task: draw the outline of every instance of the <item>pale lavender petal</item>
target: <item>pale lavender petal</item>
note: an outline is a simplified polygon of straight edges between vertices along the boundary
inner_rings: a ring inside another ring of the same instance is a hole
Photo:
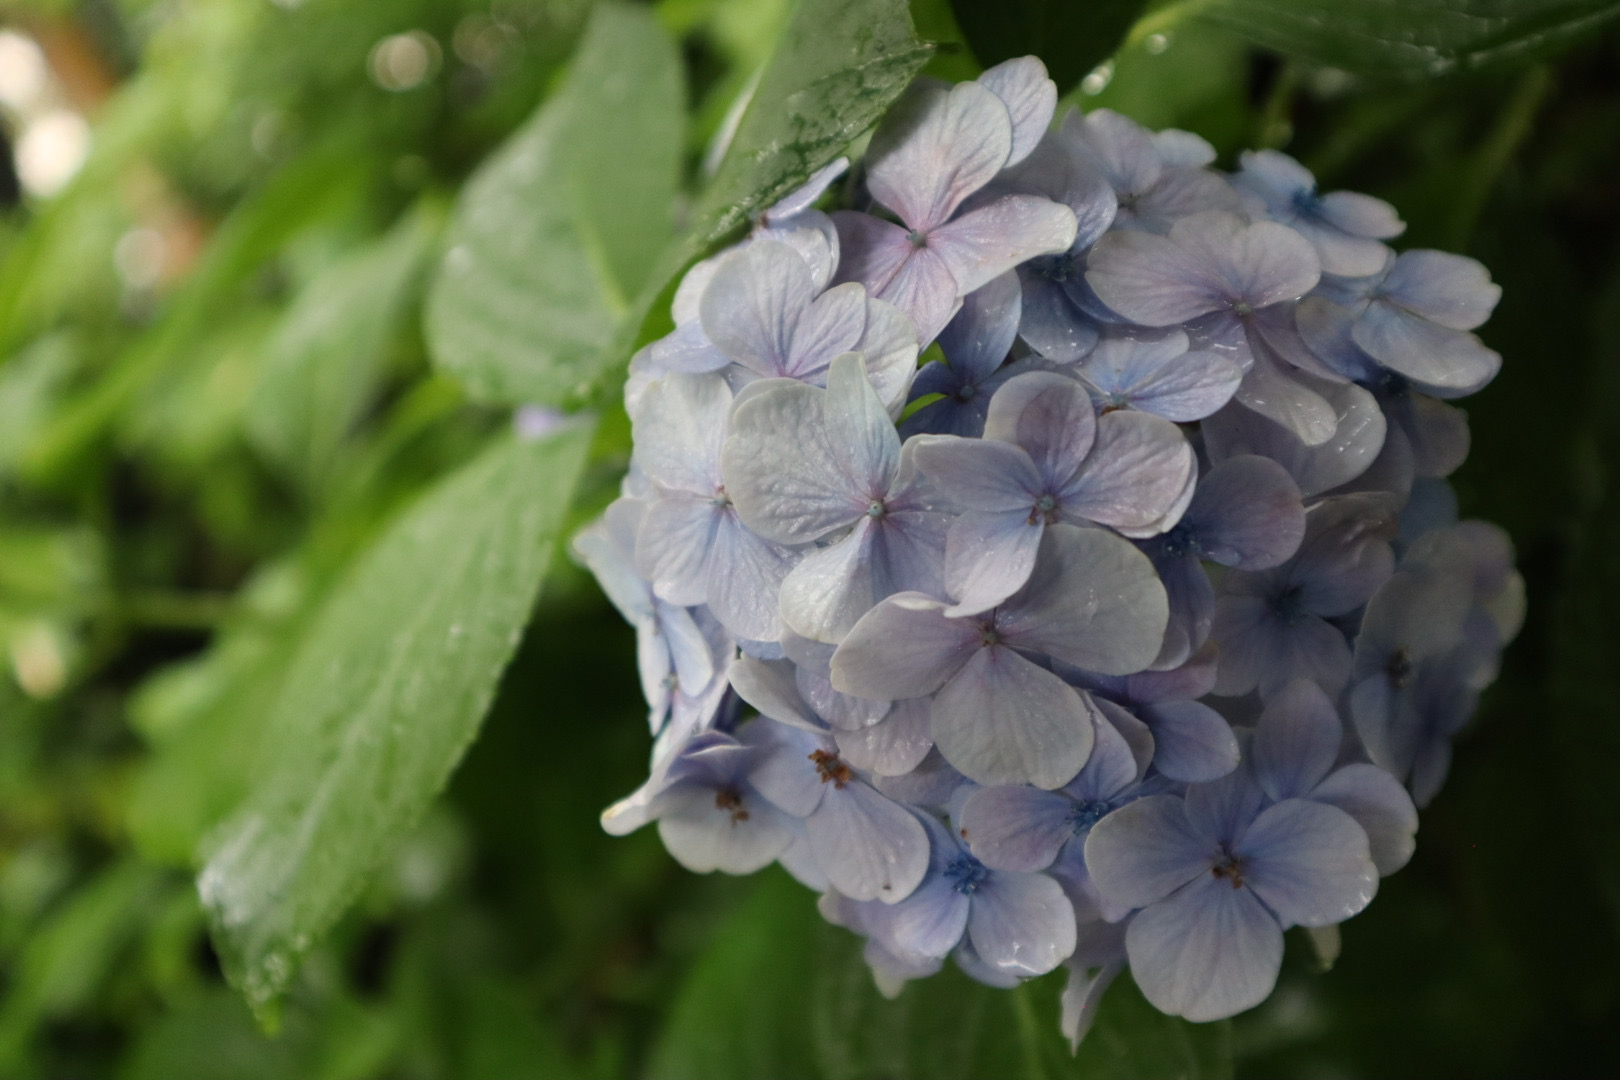
[[[893,418],[902,411],[917,369],[918,346],[916,328],[908,316],[892,305],[869,297],[866,301],[865,329],[853,349],[865,358],[868,376],[878,397]]]
[[[1077,110],[1065,116],[1060,130],[1066,142],[1106,176],[1120,197],[1141,195],[1160,178],[1164,163],[1153,134],[1131,120],[1111,110],[1097,109],[1083,116]]]
[[[811,207],[849,167],[849,159],[841,156],[816,171],[798,188],[781,199],[764,212],[762,219],[768,226],[792,217]]]
[[[916,327],[918,345],[924,347],[937,337],[960,309],[963,290],[941,253],[933,247],[913,247],[908,239],[906,259],[897,266],[892,277],[879,287],[867,280],[867,286],[875,296],[893,305],[910,318]]]
[[[1150,666],[1155,670],[1166,670],[1180,667],[1209,639],[1215,611],[1215,594],[1206,572],[1198,558],[1190,556],[1162,558],[1154,563],[1166,592],[1168,613],[1165,633],[1160,650]]]
[[[961,83],[949,89],[928,85],[916,85],[892,107],[870,142],[867,157],[867,184],[874,197],[899,215],[911,229],[927,232],[948,221],[960,202],[991,180],[1007,163],[1014,141],[1009,109],[995,93],[978,83]]]
[[[708,555],[728,510],[711,499],[682,494],[656,499],[649,505],[638,534],[635,560],[638,569],[662,600],[683,606],[694,606],[706,602],[710,584]]]
[[[1046,528],[1036,567],[1026,587],[998,611],[997,628],[1005,641],[1102,674],[1127,674],[1145,668],[1159,652],[1168,618],[1167,594],[1149,560],[1130,543],[1103,531],[1059,524]]]
[[[743,526],[732,506],[726,506],[721,514],[709,548],[705,571],[708,583],[704,601],[720,623],[737,636],[756,641],[775,641],[782,631],[778,611],[779,591],[797,556],[784,547],[758,536]]]
[[[1489,273],[1479,261],[1464,256],[1433,250],[1412,250],[1398,255],[1377,291],[1391,302],[1439,325],[1462,331],[1473,330],[1486,321],[1500,298],[1501,288],[1490,281]]]
[[[834,732],[840,754],[854,767],[876,773],[880,777],[897,777],[912,772],[924,759],[933,745],[928,698],[896,701],[882,720],[858,730]]]
[[[798,664],[794,678],[796,688],[806,703],[836,731],[853,731],[862,729],[876,723],[886,715],[891,706],[890,702],[858,698],[838,692],[831,684],[829,674],[823,670],[814,670]]]
[[[1022,296],[1018,276],[1010,272],[994,279],[965,296],[962,308],[939,336],[938,341],[951,370],[967,382],[977,382],[989,377],[1007,358],[1019,330]]]
[[[778,858],[778,863],[802,885],[815,892],[824,893],[829,889],[830,881],[814,857],[802,822],[790,819],[789,825],[794,827],[794,838],[787,848]]]
[[[1006,61],[989,68],[976,81],[995,93],[1007,107],[1012,125],[1012,148],[1006,165],[1011,166],[1023,160],[1040,142],[1052,120],[1057,100],[1056,84],[1048,77],[1044,64],[1037,57],[1027,56]]]
[[[917,807],[922,807],[946,814],[958,790],[975,786],[946,762],[936,749],[930,751],[916,767],[907,774],[877,777],[874,786],[895,800]]]
[[[1343,739],[1343,725],[1333,704],[1317,684],[1302,679],[1290,681],[1269,699],[1257,725],[1251,747],[1251,761],[1255,778],[1271,799],[1278,801],[1306,796],[1327,776],[1337,758]]]
[[[928,232],[927,249],[936,253],[950,271],[960,295],[966,295],[1032,257],[1067,251],[1076,238],[1077,220],[1070,207],[1038,196],[1010,195],[970,211]]]
[[[1028,787],[1003,787],[979,788],[968,797],[957,823],[964,840],[968,843],[975,857],[994,870],[1029,872],[1042,870],[1050,866],[1065,843],[1075,835],[1069,815],[1073,802],[1062,794]]]
[[[986,646],[976,651],[963,668],[935,694],[931,710],[934,741],[943,756],[966,777],[986,785],[1030,783],[1049,790],[1072,780],[1091,751],[1093,733],[1089,708],[1079,693],[1052,674],[1008,648]]]
[[[915,438],[907,442],[919,470],[941,494],[951,508],[959,511],[988,513],[1011,512],[1028,512],[1043,489],[1042,479],[1027,451],[1007,441],[940,436]],[[1000,400],[1005,388],[998,392],[996,400]]]
[[[836,529],[847,527],[866,512],[867,500],[846,472],[845,463],[851,447],[834,443],[829,434],[823,390],[800,383],[775,381],[757,384],[736,405],[721,460],[725,488],[745,526],[760,536],[782,544],[808,543]]]
[[[1125,708],[1105,698],[1099,696],[1092,698],[1093,705],[1108,727],[1120,736],[1128,747],[1134,767],[1132,782],[1140,781],[1145,775],[1151,763],[1156,749],[1151,731],[1146,724]],[[1092,763],[1100,752],[1107,753],[1110,740],[1099,734],[1093,750],[1093,759],[1088,759],[1087,767],[1065,790],[1076,795],[1089,783]],[[1097,724],[1097,731],[1101,732],[1105,724]]]
[[[732,404],[732,394],[722,378],[715,375],[669,376],[646,387],[633,414],[636,465],[652,480],[665,489],[713,497],[720,479],[719,468],[720,452],[727,433],[726,418]]]
[[[1147,724],[1153,735],[1155,748],[1153,764],[1165,777],[1182,782],[1206,782],[1225,776],[1238,766],[1240,759],[1238,743],[1230,726],[1221,714],[1209,706],[1197,701],[1170,701],[1138,707],[1138,714]]]
[[[1213,352],[1187,352],[1186,336],[1178,330],[1156,340],[1115,335],[1104,338],[1080,364],[1077,372],[1095,391],[1094,396],[1099,407],[1127,405],[1177,422],[1192,422],[1213,414],[1229,400],[1242,379],[1242,371],[1235,363]]]
[[[1117,219],[1121,227],[1132,227],[1158,233],[1168,233],[1179,220],[1196,213],[1214,211],[1237,213],[1242,211],[1242,200],[1224,176],[1208,169],[1172,167],[1164,170],[1158,181],[1127,208],[1123,205]]]
[[[1322,196],[1318,213],[1324,220],[1351,235],[1385,240],[1398,236],[1405,230],[1405,223],[1401,221],[1393,207],[1385,201],[1356,192],[1333,192]],[[1364,275],[1378,272],[1384,266],[1381,262],[1369,270],[1361,271]],[[1331,271],[1352,276],[1356,275],[1343,271]]]
[[[1501,355],[1488,348],[1472,333],[1449,328],[1392,303],[1375,301],[1355,324],[1351,335],[1359,346],[1385,366],[1421,384],[1443,391],[1469,393],[1483,386],[1495,377],[1501,366]]]
[[[967,934],[979,956],[994,968],[1022,977],[1038,976],[1054,969],[1074,951],[1076,934],[1075,912],[1058,882],[1042,874],[995,871],[973,892]]]
[[[1258,309],[1302,296],[1318,283],[1321,266],[1310,243],[1286,226],[1273,222],[1246,223],[1239,215],[1218,210],[1193,214],[1178,221],[1168,234],[1171,241],[1221,282],[1222,295],[1232,301],[1240,301]]]
[[[1333,440],[1337,431],[1335,404],[1323,391],[1325,385],[1304,373],[1282,365],[1269,355],[1255,353],[1251,366],[1233,397],[1235,401],[1274,422],[1308,447],[1316,447]]]
[[[1016,275],[1023,284],[1023,303],[1017,333],[1036,353],[1056,363],[1070,363],[1086,355],[1097,342],[1098,332],[1092,320],[1077,309],[1061,283],[1042,273],[1030,264],[1025,264]]]
[[[788,346],[780,367],[760,372],[769,376],[782,376],[817,381],[835,357],[855,348],[865,332],[867,301],[864,286],[851,282],[833,287],[820,295],[805,308],[790,329]]]
[[[904,593],[891,596],[865,614],[841,642],[831,664],[832,683],[839,691],[876,700],[894,700],[924,697],[934,692],[957,672],[983,644],[978,628],[966,620],[951,620],[942,614],[947,605],[922,594]]]
[[[1277,566],[1295,554],[1305,533],[1305,513],[1298,485],[1282,466],[1267,458],[1245,454],[1227,458],[1203,476],[1185,519],[1194,529],[1204,556],[1236,569],[1257,570]]]
[[[1016,375],[1001,386],[992,399],[985,424],[985,441],[1011,443],[1023,448],[1035,466],[1043,484],[1056,487],[1071,477],[1092,450],[1096,428],[1095,412],[1088,396],[1075,380],[1053,372],[1035,371]]]
[[[667,796],[663,814],[658,821],[658,832],[668,852],[687,869],[703,873],[719,870],[733,874],[750,874],[771,863],[786,850],[794,835],[781,812],[765,800],[745,792],[737,793],[734,801],[718,800],[714,789],[693,784]]]
[[[754,752],[747,769],[747,782],[773,805],[795,818],[806,818],[820,806],[828,788],[810,757],[813,752],[831,750],[832,744],[824,734],[777,722],[763,716],[747,723],[739,732],[740,741]]]
[[[1096,822],[1085,842],[1085,863],[1097,887],[1110,900],[1128,908],[1143,908],[1158,902],[1196,878],[1206,876],[1214,860],[1207,838],[1189,825],[1182,798],[1169,795],[1155,795],[1130,802]]]
[[[987,513],[982,512],[966,513],[953,522],[947,535],[943,578],[946,589],[956,602],[945,613],[952,618],[977,614],[993,608],[1018,591],[1027,581],[1035,563],[1044,529],[1044,520],[1020,509],[1011,512]]]
[[[779,610],[783,622],[795,633],[815,641],[834,643],[841,641],[863,615],[892,591],[874,557],[878,528],[870,518],[863,517],[851,532],[834,543],[806,554],[783,579],[779,595]]]
[[[695,319],[678,325],[674,331],[649,345],[648,355],[652,363],[665,371],[680,374],[698,374],[720,370],[732,362],[731,357],[707,338],[699,321]]]
[[[1061,491],[1061,509],[1066,520],[1086,520],[1122,529],[1164,528],[1175,523],[1163,520],[1182,495],[1196,468],[1192,449],[1180,430],[1170,421],[1150,413],[1120,410],[1102,416],[1097,422],[1096,439],[1089,456]]]
[[[737,362],[766,375],[779,375],[788,369],[792,332],[816,294],[809,267],[796,250],[775,241],[760,241],[743,246],[723,260],[703,294],[700,305],[702,326],[707,337]]]
[[[970,897],[956,891],[942,876],[930,875],[909,897],[894,906],[887,921],[888,938],[909,957],[942,957],[949,954],[961,939],[967,928],[971,903]]]
[[[1378,873],[1370,857],[1367,836],[1351,816],[1333,806],[1305,799],[1287,799],[1260,812],[1234,851],[1240,860],[1244,885],[1253,889],[1284,925],[1321,926],[1337,923],[1358,913],[1369,903],[1377,889]]]
[[[1418,815],[1412,799],[1398,781],[1385,770],[1369,764],[1352,764],[1338,770],[1310,792],[1310,798],[1336,807],[1350,815],[1367,834],[1371,857],[1380,875],[1388,876],[1406,865],[1415,850],[1415,833],[1418,827]]]
[[[1396,523],[1385,499],[1375,494],[1339,496],[1314,506],[1307,516],[1307,534],[1296,557],[1291,577],[1300,587],[1299,600],[1305,609],[1326,617],[1345,615],[1365,603],[1393,572],[1393,554],[1389,544],[1394,535]]]
[[[1175,167],[1195,168],[1212,164],[1216,157],[1215,149],[1204,139],[1192,132],[1171,128],[1151,133],[1154,145],[1166,166]]]
[[[1294,478],[1305,498],[1317,495],[1340,486],[1365,472],[1381,450],[1387,429],[1386,419],[1373,396],[1359,386],[1322,384],[1321,393],[1334,406],[1335,426],[1332,438],[1316,446],[1306,446],[1295,434],[1247,409],[1231,404],[1202,423],[1206,449],[1215,463],[1240,454],[1252,454],[1273,459],[1284,466]]]
[[[1193,255],[1165,237],[1132,230],[1113,230],[1099,239],[1089,255],[1085,279],[1103,303],[1128,319],[1146,326],[1174,326],[1227,306],[1222,282]]]
[[[1136,915],[1127,931],[1126,941],[1133,977],[1149,1002],[1164,1012],[1200,1022],[1224,1018],[1258,1005],[1273,991],[1283,952],[1283,935],[1276,921],[1249,888],[1233,888],[1223,879],[1204,874],[1175,896]]]
[[[839,282],[859,282],[864,284],[875,295],[891,282],[915,251],[907,236],[907,230],[890,222],[857,211],[836,211],[831,216],[837,231],[840,248],[840,260],[837,277]]]
[[[1316,616],[1304,615],[1290,622],[1274,612],[1269,602],[1256,597],[1224,596],[1218,600],[1213,632],[1223,648],[1216,693],[1223,696],[1241,695],[1258,688],[1264,698],[1295,677],[1312,679],[1333,695],[1343,690],[1350,676],[1352,655],[1342,632]]]
[[[766,224],[764,228],[756,228],[745,243],[765,239],[784,244],[796,250],[809,268],[813,285],[819,290],[826,288],[832,280],[840,262],[841,247],[837,228],[830,215],[813,209],[808,209]]]
[[[1415,471],[1418,477],[1432,478],[1448,476],[1461,465],[1468,455],[1471,441],[1467,415],[1463,410],[1422,394],[1410,393],[1402,406],[1385,405],[1391,419],[1405,430],[1412,447]]]
[[[818,809],[805,821],[812,851],[835,888],[853,899],[894,903],[910,895],[921,881],[929,863],[929,840],[920,823],[908,810],[858,780],[829,786]]]
[[[1253,780],[1247,769],[1237,769],[1214,781],[1189,785],[1185,798],[1185,810],[1189,826],[1205,838],[1211,845],[1229,848],[1253,821],[1266,802],[1264,793]]]
[[[1070,970],[1061,999],[1060,1032],[1068,1039],[1072,1055],[1076,1053],[1095,1022],[1102,997],[1126,966],[1123,939],[1125,925],[1094,923],[1077,928],[1077,933],[1083,938],[1101,931],[1117,937],[1117,959],[1111,956],[1101,962],[1079,961],[1078,954],[1087,948],[1084,944],[1077,946],[1077,957],[1067,962]]]
[[[795,680],[796,665],[787,660],[767,661],[744,655],[732,665],[729,675],[732,686],[742,700],[766,717],[784,724],[812,731],[825,731],[826,725],[797,691]]]

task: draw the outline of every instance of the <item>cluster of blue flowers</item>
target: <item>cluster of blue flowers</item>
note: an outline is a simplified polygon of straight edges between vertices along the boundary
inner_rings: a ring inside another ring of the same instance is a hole
[[[1469,449],[1465,415],[1447,402],[1483,387],[1501,362],[1474,334],[1500,295],[1477,261],[1435,251],[1391,251],[1403,225],[1389,204],[1358,193],[1317,193],[1312,174],[1281,152],[1246,153],[1233,175],[1212,169],[1212,147],[1186,131],[1151,132],[1106,109],[1054,119],[1056,89],[1038,60],[1021,58],[961,85],[916,84],[879,127],[836,212],[817,209],[848,169],[840,160],[762,216],[746,239],[688,272],[673,302],[674,331],[635,356],[626,392],[635,448],[623,494],[575,545],[635,630],[654,743],[650,780],[602,818],[615,835],[655,822],[670,853],[695,871],[753,872],[775,861],[821,894],[825,917],[866,937],[866,957],[886,993],[953,960],[974,977],[998,987],[1069,966],[1063,1029],[1078,1042],[1110,980],[1127,966],[1153,1005],[1196,1021],[1225,1017],[1260,1003],[1273,988],[1289,926],[1330,933],[1412,855],[1418,813],[1444,781],[1451,745],[1522,617],[1523,589],[1502,531],[1458,516],[1447,480]]]

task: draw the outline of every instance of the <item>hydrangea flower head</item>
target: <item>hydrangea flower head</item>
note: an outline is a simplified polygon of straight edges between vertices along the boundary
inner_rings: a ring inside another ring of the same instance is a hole
[[[1467,457],[1468,424],[1452,401],[1486,385],[1502,360],[1475,335],[1500,295],[1478,262],[1442,252],[1392,250],[1404,226],[1388,203],[1352,192],[1322,192],[1303,166],[1274,150],[1245,155],[1229,175],[1195,134],[1151,131],[1106,109],[1054,119],[1056,93],[1039,61],[1025,57],[955,87],[920,81],[877,127],[863,162],[835,161],[761,216],[737,243],[690,268],[674,296],[674,330],[633,357],[625,394],[635,447],[622,495],[574,546],[635,631],[654,741],[647,783],[603,814],[614,834],[655,823],[673,857],[697,872],[750,873],[775,860],[821,896],[821,914],[865,939],[865,957],[887,995],[951,962],[995,987],[1067,967],[1061,1029],[1078,1044],[1112,981],[1127,969],[1154,1006],[1196,1022],[1228,1016],[1262,1002],[1275,984],[1288,927],[1328,928],[1358,914],[1415,850],[1419,808],[1437,796],[1457,737],[1523,617],[1523,589],[1506,535],[1483,522],[1459,521],[1447,478]]]

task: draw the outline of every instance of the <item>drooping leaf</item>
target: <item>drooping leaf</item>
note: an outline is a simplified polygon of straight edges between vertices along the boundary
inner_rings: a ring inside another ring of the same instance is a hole
[[[621,345],[628,324],[640,322],[635,302],[671,236],[683,125],[681,65],[675,44],[647,9],[609,2],[598,6],[566,78],[539,110],[468,183],[457,204],[447,254],[429,294],[426,328],[436,362],[464,382],[471,396],[485,401],[566,403],[585,397],[608,369],[629,359]]]
[[[1234,30],[1260,44],[1292,56],[1370,76],[1423,77],[1521,62],[1542,56],[1620,17],[1620,4],[1612,0],[1330,0],[1215,0],[1190,8],[1203,18]]]
[[[1064,976],[1058,972],[1012,990],[990,988],[970,980],[952,965],[938,975],[908,984],[895,1001],[879,995],[853,935],[820,920],[812,894],[777,870],[763,876],[744,906],[727,916],[713,946],[699,958],[674,1001],[646,1072],[663,1080],[728,1080],[767,1076],[791,1080],[877,1080],[881,1078],[956,1080],[995,1076],[1032,1078],[1219,1077],[1230,1076],[1232,1051],[1228,1024],[1194,1025],[1156,1012],[1124,977],[1108,992],[1092,1030],[1074,1058],[1058,1029],[1058,997]]]
[[[875,122],[927,60],[932,50],[917,38],[904,0],[799,0],[740,117],[715,176],[700,199],[694,217],[694,238],[701,247],[714,242],[805,180]]]
[[[951,7],[971,49],[985,67],[1027,54],[1041,57],[1062,95],[1076,85],[1087,73],[1117,50],[1125,35],[1146,6],[1145,0],[1017,0],[988,4],[971,0],[951,0]]]
[[[262,773],[241,806],[218,828],[198,883],[229,973],[255,1007],[265,1007],[287,985],[300,957],[346,907],[368,875],[441,789],[480,723],[529,613],[584,461],[590,432],[576,425],[538,443],[503,440],[426,495],[385,531],[327,602],[298,648],[266,722],[270,730]]]

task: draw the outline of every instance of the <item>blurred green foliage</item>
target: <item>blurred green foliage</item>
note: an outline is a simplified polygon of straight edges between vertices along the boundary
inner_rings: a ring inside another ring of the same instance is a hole
[[[0,21],[46,45],[65,101],[92,119],[91,155],[62,192],[0,209],[0,915],[0,1076],[154,1078],[1614,1075],[1620,1068],[1620,666],[1620,512],[1608,494],[1620,459],[1620,197],[1620,5],[1599,0],[1432,0],[1408,4],[1191,0],[1153,5],[873,0],[676,0],[610,7],[579,0],[0,0]],[[1227,1026],[1166,1021],[1121,985],[1076,1060],[1055,1036],[1055,982],[990,993],[949,972],[889,1003],[874,995],[849,934],[820,924],[810,896],[776,872],[745,881],[684,873],[648,833],[613,841],[595,815],[638,782],[646,752],[630,634],[557,545],[611,497],[627,457],[627,423],[613,400],[630,348],[662,330],[673,275],[865,130],[916,70],[963,78],[1011,50],[1043,53],[1075,103],[1200,132],[1231,162],[1244,146],[1283,146],[1323,180],[1389,198],[1411,224],[1405,243],[1459,248],[1486,261],[1506,295],[1484,336],[1508,361],[1495,385],[1469,402],[1475,452],[1457,479],[1464,510],[1510,529],[1530,588],[1530,618],[1421,832],[1418,856],[1344,932],[1344,958],[1324,977],[1298,941],[1273,999]],[[539,442],[512,438],[510,405],[536,401],[594,411]]]

